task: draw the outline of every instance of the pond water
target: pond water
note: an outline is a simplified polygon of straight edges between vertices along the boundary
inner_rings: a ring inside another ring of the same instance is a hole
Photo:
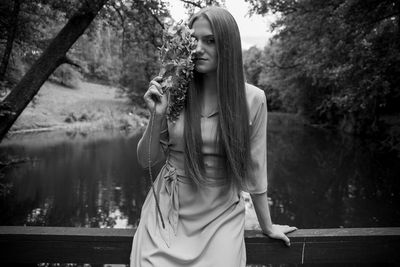
[[[147,173],[137,164],[136,147],[142,132],[132,134],[109,132],[93,134],[53,132],[12,137],[3,141],[0,147],[0,157],[27,159],[2,169],[0,180],[0,225],[72,226],[77,227],[111,227],[129,228],[137,225],[141,207],[149,187]],[[272,114],[268,128],[268,160],[269,194],[273,221],[277,223],[295,225],[299,228],[308,228],[400,226],[400,210],[398,206],[400,195],[400,158],[394,153],[384,152],[377,143],[306,126],[276,117]],[[246,229],[257,228],[257,224],[251,204],[247,203]]]

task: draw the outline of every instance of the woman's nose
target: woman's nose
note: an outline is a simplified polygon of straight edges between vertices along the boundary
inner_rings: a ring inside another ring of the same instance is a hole
[[[203,53],[202,41],[201,43],[200,39],[198,42],[197,40],[196,50],[195,48],[195,53],[198,55]]]

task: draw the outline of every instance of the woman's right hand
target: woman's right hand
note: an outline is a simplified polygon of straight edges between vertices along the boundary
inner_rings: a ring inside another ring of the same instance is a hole
[[[154,104],[155,106],[155,115],[162,115],[162,116],[166,114],[168,103],[167,93],[164,93],[160,84],[161,80],[162,82],[162,77],[158,76],[151,81],[148,89],[144,95],[144,99],[146,104],[148,108],[151,112],[154,110]]]

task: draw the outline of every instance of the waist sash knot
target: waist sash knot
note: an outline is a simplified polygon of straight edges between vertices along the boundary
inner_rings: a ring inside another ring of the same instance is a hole
[[[179,215],[179,203],[178,180],[178,176],[180,173],[183,174],[181,170],[178,170],[167,161],[162,170],[163,177],[159,177],[164,181],[159,181],[165,186],[161,186],[160,193],[160,208],[162,215],[165,220],[166,217],[165,229],[162,228],[161,223],[159,223],[159,228],[163,239],[170,248],[171,239],[176,235],[177,231]]]

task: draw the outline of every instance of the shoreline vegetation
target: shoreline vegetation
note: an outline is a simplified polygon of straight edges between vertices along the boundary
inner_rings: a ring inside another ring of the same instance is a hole
[[[13,136],[18,135],[51,131],[59,131],[85,133],[107,130],[115,130],[134,131],[143,127],[147,124],[148,115],[146,110],[134,104],[117,88],[110,86],[86,82],[81,82],[79,88],[70,88],[51,82],[46,82],[35,97],[19,117],[10,130],[7,136],[7,139],[13,138]]]

